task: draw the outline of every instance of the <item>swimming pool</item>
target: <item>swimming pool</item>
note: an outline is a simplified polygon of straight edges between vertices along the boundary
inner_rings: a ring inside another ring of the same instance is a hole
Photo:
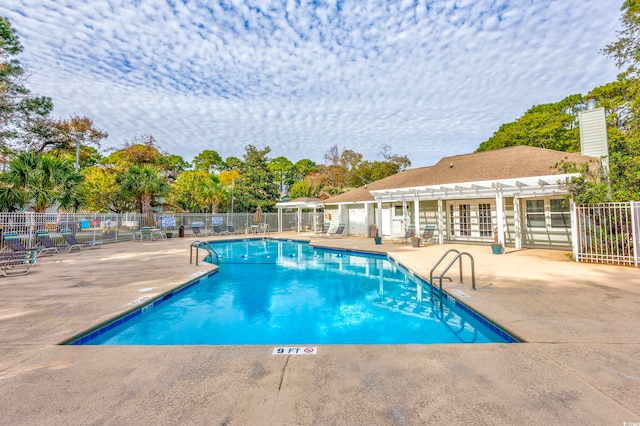
[[[353,344],[410,344],[514,342],[514,338],[457,302],[445,297],[442,310],[439,301],[432,303],[429,285],[385,256],[314,248],[303,242],[275,240],[245,240],[211,244],[221,256],[219,271],[199,280],[76,340],[71,344],[106,345],[272,345]]]

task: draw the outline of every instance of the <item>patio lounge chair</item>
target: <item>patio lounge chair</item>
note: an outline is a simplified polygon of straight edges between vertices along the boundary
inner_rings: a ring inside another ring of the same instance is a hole
[[[36,263],[36,259],[38,254],[38,250],[27,250],[23,252],[18,252],[0,253],[0,274],[4,276],[14,276],[27,274]]]
[[[70,251],[75,249],[80,250],[87,248],[98,248],[101,246],[91,243],[82,243],[77,241],[74,235],[71,230],[67,229],[63,229],[61,232],[64,239],[67,245],[67,250]]]
[[[329,231],[330,225],[329,223],[326,223],[322,225],[324,226],[320,232],[314,234],[314,235],[319,237],[323,237],[327,236]]]
[[[327,237],[335,238],[339,238],[343,236],[345,234],[343,233],[346,225],[344,223],[340,223],[339,225],[334,232],[326,234],[329,236]]]
[[[392,243],[408,243],[415,234],[415,228],[413,225],[409,225],[406,229],[404,236],[400,237],[396,237],[392,238]]]
[[[2,251],[19,252],[23,253],[27,251],[27,249],[24,245],[17,232],[8,232],[3,234],[3,244]]]
[[[234,227],[232,224],[227,224],[227,234],[233,235],[236,234]]]
[[[199,235],[200,233],[200,226],[192,225],[192,233],[194,237]]]
[[[47,230],[36,230],[36,235],[38,242],[42,248],[39,249],[42,254],[50,254],[59,253],[61,248],[66,248],[66,246],[60,246],[55,243],[51,239]]]
[[[212,235],[226,235],[228,232],[226,230],[222,230],[221,225],[213,225],[212,230]]]
[[[420,238],[420,244],[423,245],[429,244],[433,242],[434,233],[435,229],[435,226],[431,225],[426,225],[422,233],[419,238]]]
[[[140,239],[141,243],[144,240],[153,241],[153,232],[151,227],[141,227],[140,230]]]

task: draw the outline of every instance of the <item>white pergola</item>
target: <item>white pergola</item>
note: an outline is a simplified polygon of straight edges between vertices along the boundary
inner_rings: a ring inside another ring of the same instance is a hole
[[[298,218],[302,218],[302,211],[306,209],[309,210],[313,209],[313,229],[315,233],[317,230],[317,220],[316,215],[317,209],[321,209],[325,207],[320,199],[313,199],[304,198],[300,199],[295,199],[291,201],[278,203],[275,205],[278,210],[278,232],[282,232],[282,212],[286,209],[297,209]],[[301,220],[297,220],[297,233],[301,232]]]
[[[445,222],[443,206],[443,200],[466,199],[495,198],[496,204],[497,233],[499,243],[505,245],[505,222],[503,197],[514,197],[515,235],[515,245],[518,249],[522,247],[522,225],[520,220],[519,199],[544,196],[566,194],[567,190],[562,185],[571,178],[579,176],[579,174],[562,174],[520,178],[433,185],[370,191],[377,202],[378,208],[377,222],[382,224],[382,202],[402,202],[405,210],[408,202],[413,202],[415,211],[414,218],[415,229],[419,229],[419,200],[438,200],[437,224],[440,245],[444,242],[444,232]]]

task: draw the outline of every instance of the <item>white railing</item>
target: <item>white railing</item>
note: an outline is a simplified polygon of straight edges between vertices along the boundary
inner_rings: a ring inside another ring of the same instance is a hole
[[[640,245],[640,204],[635,202],[584,204],[575,206],[575,228],[574,255],[577,262],[588,262],[638,266],[639,260],[638,246]]]
[[[192,236],[194,226],[205,234],[209,234],[215,222],[221,224],[224,230],[228,224],[232,225],[237,233],[243,233],[254,224],[254,212],[240,213],[199,214],[195,213],[157,213],[148,218],[139,213],[70,213],[0,212],[0,247],[2,247],[2,236],[6,233],[16,233],[28,249],[38,245],[36,231],[47,230],[52,241],[59,243],[63,241],[61,230],[70,229],[80,243],[109,243],[132,240],[142,226],[150,226],[161,229],[167,233],[172,233],[172,237],[179,237],[180,227],[186,236]],[[297,212],[283,212],[282,231],[297,230]],[[278,212],[264,212],[261,224],[266,224],[270,230],[278,230]],[[300,219],[303,226],[313,223],[313,213],[304,212]]]

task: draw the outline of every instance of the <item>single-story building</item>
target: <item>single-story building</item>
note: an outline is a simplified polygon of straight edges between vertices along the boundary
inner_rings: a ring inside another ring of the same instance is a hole
[[[591,167],[600,167],[600,158],[527,146],[516,146],[497,150],[445,157],[433,166],[410,169],[325,200],[325,218],[331,221],[332,227],[344,222],[346,234],[370,236],[374,224],[381,237],[403,236],[408,226],[414,226],[418,233],[427,226],[435,227],[434,239],[441,244],[447,242],[470,242],[493,243],[495,235],[500,244],[517,248],[528,247],[571,248],[572,234],[570,201],[563,183],[579,174],[561,172],[556,166],[559,162],[591,163]]]

